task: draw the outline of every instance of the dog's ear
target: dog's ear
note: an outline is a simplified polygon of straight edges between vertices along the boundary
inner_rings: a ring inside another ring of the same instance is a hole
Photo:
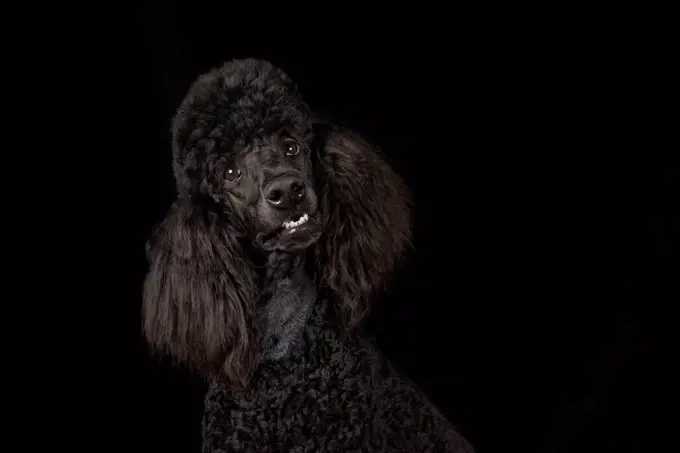
[[[171,355],[178,361],[208,377],[218,376],[225,379],[236,388],[245,386],[257,364],[257,334],[254,321],[256,289],[255,271],[242,250],[238,236],[227,216],[200,200],[183,197],[175,202],[147,246],[150,268],[145,280],[143,300],[143,331],[153,350]]]
[[[395,266],[411,242],[411,197],[401,177],[390,167],[382,153],[359,136],[345,128],[319,121],[315,125],[315,147],[318,151],[315,167],[315,176],[319,189],[319,206],[325,231],[316,248],[322,286],[331,290],[334,295],[336,309],[349,327],[356,326],[368,313],[371,301],[384,289]]]

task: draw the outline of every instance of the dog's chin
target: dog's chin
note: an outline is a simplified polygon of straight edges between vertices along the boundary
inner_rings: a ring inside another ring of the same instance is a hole
[[[256,235],[256,243],[258,247],[267,252],[278,251],[292,252],[306,249],[318,241],[322,233],[322,227],[320,222],[316,219],[312,217],[308,217],[303,223],[282,225],[267,232],[261,232]]]

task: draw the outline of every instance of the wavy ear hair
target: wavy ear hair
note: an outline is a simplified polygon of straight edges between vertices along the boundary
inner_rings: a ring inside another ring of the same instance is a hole
[[[210,200],[180,195],[147,246],[150,268],[145,280],[143,303],[144,333],[151,347],[159,352],[168,354],[205,376],[226,378],[235,388],[244,388],[257,365],[257,333],[255,320],[256,276],[252,265],[241,248],[238,235],[225,213],[210,206]]]
[[[395,267],[411,243],[411,196],[403,180],[390,166],[381,152],[356,134],[345,128],[325,122],[316,122],[315,126],[318,154],[315,164],[315,179],[321,186],[318,190],[324,233],[316,248],[317,261],[320,271],[320,285],[330,290],[333,295],[335,309],[348,327],[355,327],[369,313],[371,301],[384,290]]]

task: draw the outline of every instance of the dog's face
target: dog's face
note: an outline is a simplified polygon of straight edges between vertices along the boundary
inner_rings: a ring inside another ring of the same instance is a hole
[[[272,133],[256,138],[244,146],[221,170],[223,174],[223,186],[235,215],[243,222],[249,235],[256,245],[266,251],[281,250],[288,251],[304,249],[317,242],[321,234],[321,225],[318,218],[318,200],[314,185],[310,138],[297,134],[293,131],[282,129]]]
[[[178,185],[182,191],[209,195],[219,203],[227,214],[228,221],[236,224],[241,235],[247,235],[257,247],[267,251],[279,250],[288,251],[304,249],[315,243],[321,234],[318,210],[318,198],[314,188],[312,157],[312,120],[310,110],[291,80],[283,71],[264,61],[245,60],[232,62],[199,78],[193,85],[179,109],[173,124],[175,167]]]

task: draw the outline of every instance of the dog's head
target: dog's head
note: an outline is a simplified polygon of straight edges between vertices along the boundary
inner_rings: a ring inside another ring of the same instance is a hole
[[[233,61],[200,77],[191,87],[173,122],[173,165],[179,196],[147,247],[151,265],[144,291],[144,333],[152,346],[207,374],[223,376],[236,387],[245,385],[259,362],[259,330],[255,304],[260,290],[251,251],[304,251],[316,268],[317,285],[332,298],[335,311],[346,327],[354,327],[366,316],[371,302],[383,288],[410,239],[410,196],[400,177],[388,165],[383,155],[359,136],[340,126],[313,120],[312,113],[287,75],[267,62],[249,59]]]
[[[287,75],[267,62],[255,60],[243,60],[231,62],[199,78],[190,89],[173,122],[174,167],[180,193],[207,195],[232,216],[230,221],[240,223],[241,230],[260,248],[266,251],[303,249],[316,242],[321,232],[318,216],[318,200],[314,185],[312,158],[312,121],[309,109]]]

